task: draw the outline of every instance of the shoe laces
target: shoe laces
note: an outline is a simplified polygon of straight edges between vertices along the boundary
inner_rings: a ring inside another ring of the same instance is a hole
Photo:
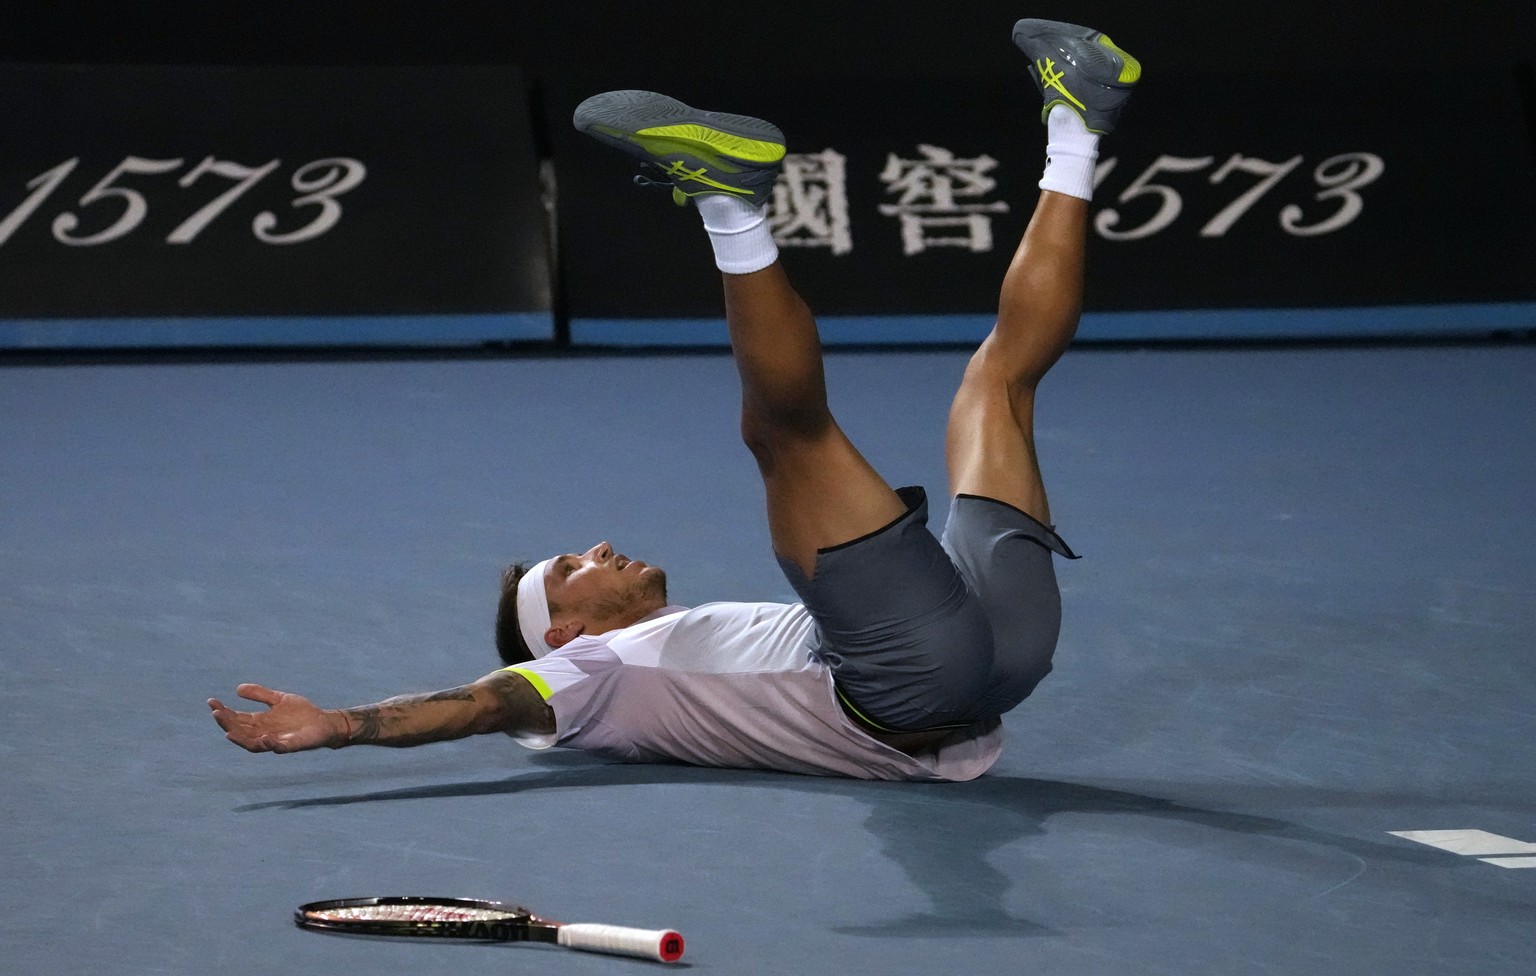
[[[632,177],[633,183],[637,186],[645,188],[657,187],[670,190],[673,203],[679,207],[686,206],[689,197],[669,178],[661,179],[653,179],[643,171]],[[655,164],[648,162],[641,162],[642,170],[651,169],[664,174],[664,170]]]
[[[633,176],[633,184],[642,187],[662,187],[670,188],[675,185],[669,178],[655,179],[647,174],[646,170],[651,170],[659,173],[663,172],[659,166],[647,161],[640,163],[642,171]]]

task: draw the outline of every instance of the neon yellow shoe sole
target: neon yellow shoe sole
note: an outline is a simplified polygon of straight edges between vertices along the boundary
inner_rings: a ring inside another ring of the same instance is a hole
[[[692,197],[712,193],[735,195],[760,206],[768,201],[786,151],[784,135],[776,126],[758,118],[697,110],[671,97],[648,91],[620,90],[589,97],[577,107],[572,120],[576,129],[637,159],[654,173],[636,180],[641,183],[670,183],[674,200],[680,205]]]

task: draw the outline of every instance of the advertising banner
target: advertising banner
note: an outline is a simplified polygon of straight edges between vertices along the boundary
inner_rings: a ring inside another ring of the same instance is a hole
[[[0,166],[0,344],[9,346],[349,342],[447,342],[552,337],[548,229],[523,80],[515,69],[496,67],[352,67],[28,66],[0,66],[0,127],[8,142]]]
[[[1309,75],[1164,77],[1150,71],[1101,150],[1089,234],[1089,272],[1083,338],[1256,338],[1286,335],[1361,335],[1536,327],[1536,171],[1513,67],[1462,81],[1473,88],[1422,85],[1422,77]],[[693,79],[597,79],[550,91],[548,109],[558,171],[563,283],[574,341],[651,343],[721,341],[719,291],[706,239],[693,212],[667,213],[666,193],[637,190],[626,179],[627,160],[570,130],[570,112],[583,96],[611,87],[654,87],[701,107],[761,115],[785,129],[791,152],[770,213],[786,266],[834,341],[973,341],[989,327],[998,285],[1033,208],[1045,151],[1038,97],[1022,66],[1018,77]]]

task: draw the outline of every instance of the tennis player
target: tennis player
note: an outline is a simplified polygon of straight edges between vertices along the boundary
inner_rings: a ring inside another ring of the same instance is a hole
[[[781,267],[764,211],[787,149],[780,129],[759,119],[697,110],[655,92],[614,91],[587,99],[574,113],[577,129],[638,160],[647,173],[636,181],[669,186],[675,202],[698,209],[722,273],[727,325],[742,384],[742,431],[764,478],[771,543],[800,604],[711,603],[689,609],[668,603],[664,571],[614,551],[607,542],[505,572],[496,641],[507,667],[462,687],[339,710],[322,709],[300,696],[245,683],[236,693],[268,709],[242,713],[210,699],[214,718],[234,743],[256,753],[366,744],[408,746],[484,733],[506,733],[530,748],[571,747],[626,761],[678,762],[890,780],[967,780],[994,764],[1002,743],[1001,716],[1025,699],[1050,670],[1061,619],[1052,554],[1076,558],[1054,529],[1032,439],[1036,388],[1076,332],[1083,285],[1086,225],[1099,137],[1110,132],[1141,71],[1138,62],[1099,32],[1056,22],[1023,19],[1012,33],[1046,102],[1047,158],[1037,207],[1002,283],[998,322],[969,362],[949,415],[947,437],[950,507],[942,542],[928,531],[925,491],[889,486],[847,439],[828,410],[817,327]]]

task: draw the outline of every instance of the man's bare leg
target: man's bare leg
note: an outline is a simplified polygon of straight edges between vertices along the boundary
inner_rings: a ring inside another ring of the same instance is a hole
[[[1082,302],[1088,207],[1092,192],[1099,137],[1114,130],[1122,107],[1142,75],[1139,62],[1099,31],[1060,22],[1026,19],[1014,24],[1014,42],[1031,61],[1031,75],[1044,100],[1048,134],[1046,166],[1035,211],[1003,281],[996,326],[971,360],[951,410],[946,443],[952,493],[981,495],[1013,505],[1050,526],[1050,510],[1035,451],[1034,410],[1038,384],[1067,347],[1076,331]]]
[[[813,576],[817,550],[857,539],[899,518],[907,510],[901,499],[859,453],[838,426],[828,407],[820,342],[812,313],[791,285],[781,265],[776,263],[750,274],[723,274],[727,323],[742,385],[742,436],[757,460],[765,486],[770,536],[776,553],[796,564],[807,577]]]
[[[947,457],[951,493],[980,495],[1008,503],[1050,526],[1050,510],[1036,454],[1033,427],[1036,390],[1041,379],[1064,352],[1075,333],[1081,309],[1088,201],[1045,190],[1003,281],[996,326],[971,359],[950,411],[947,435]]]
[[[696,109],[660,93],[621,89],[594,96],[579,105],[572,120],[578,130],[637,159],[653,174],[642,182],[670,183],[675,202],[696,204],[723,274],[728,326],[742,384],[742,433],[758,462],[766,489],[770,533],[776,553],[796,564],[808,579],[814,574],[817,550],[857,539],[901,517],[906,506],[847,440],[828,410],[819,339],[814,320],[777,261],[777,248],[764,214],[786,150],[783,133],[766,120]]]

